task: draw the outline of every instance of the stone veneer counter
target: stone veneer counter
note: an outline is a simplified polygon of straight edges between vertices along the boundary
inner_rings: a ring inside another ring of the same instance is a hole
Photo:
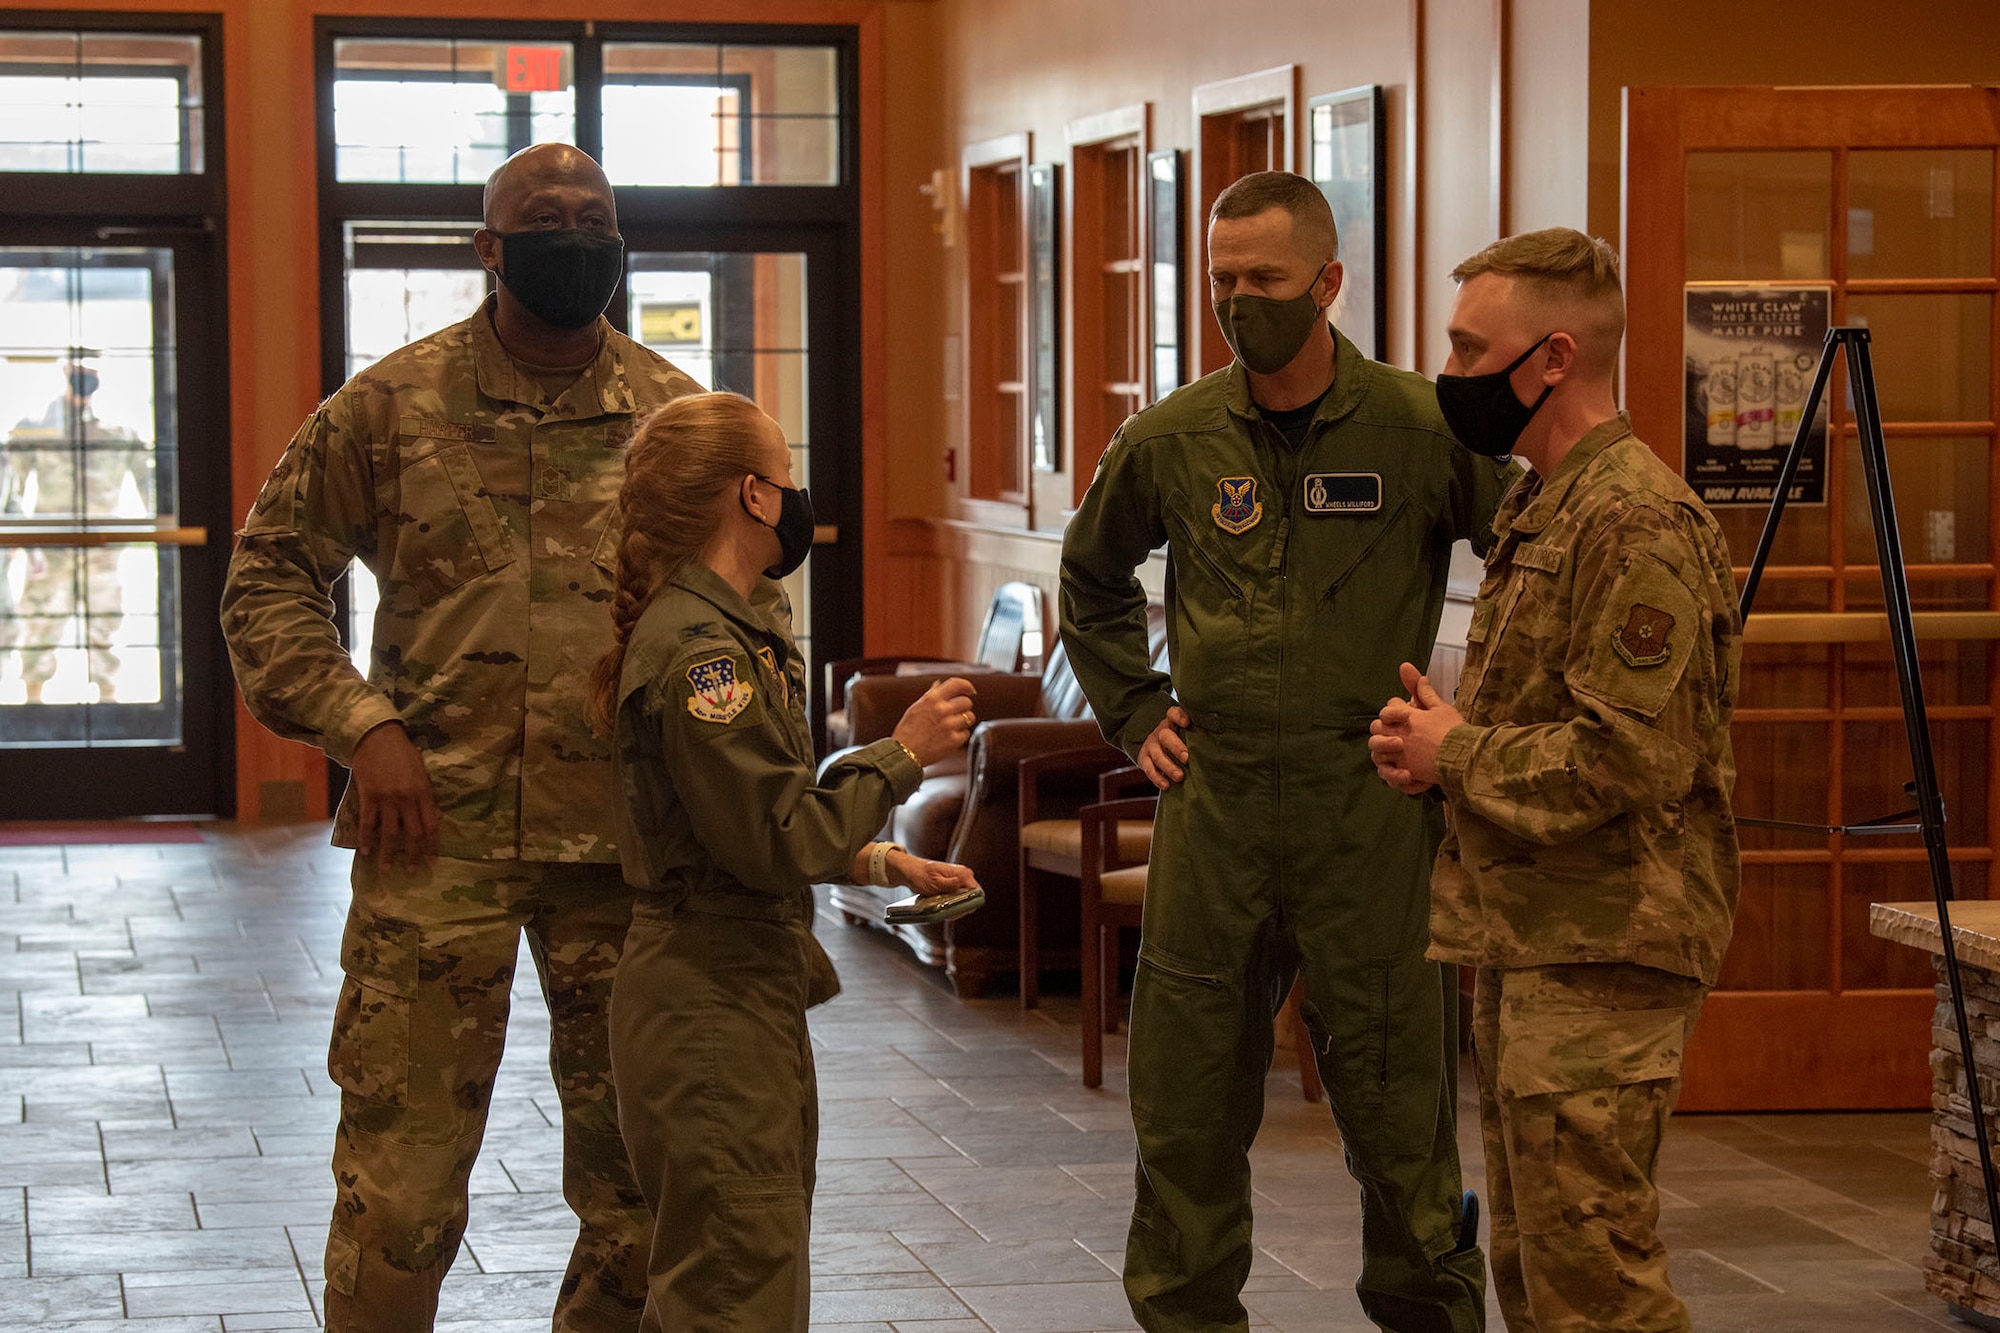
[[[1938,1003],[1933,1015],[1931,1176],[1936,1190],[1932,1209],[1931,1253],[1925,1260],[1926,1287],[1946,1301],[1955,1315],[1980,1329],[2000,1330],[2000,1262],[1996,1262],[1993,1229],[1988,1221],[1955,1018],[1946,985],[1941,936],[1934,902],[1874,903],[1869,914],[1872,934],[1932,953]],[[1968,900],[1951,903],[1950,915],[1989,1134],[2000,1128],[2000,900]],[[2000,1165],[2000,1145],[1992,1153]]]

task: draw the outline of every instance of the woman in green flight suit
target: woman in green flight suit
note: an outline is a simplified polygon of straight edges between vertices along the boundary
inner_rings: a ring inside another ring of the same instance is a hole
[[[941,680],[908,711],[890,738],[849,752],[816,776],[804,705],[805,675],[780,580],[809,553],[814,525],[805,492],[793,487],[783,431],[745,398],[719,393],[680,397],[643,422],[628,450],[613,618],[617,645],[597,667],[595,722],[614,733],[620,803],[617,836],[626,879],[640,891],[612,993],[611,1054],[622,1133],[655,1222],[643,1330],[805,1330],[809,1303],[808,1232],[817,1138],[817,1096],[805,1011],[838,991],[833,966],[811,933],[811,884],[835,880],[901,885],[929,895],[973,886],[969,869],[916,858],[870,836],[919,783],[923,767],[964,745],[974,722],[970,683]]]

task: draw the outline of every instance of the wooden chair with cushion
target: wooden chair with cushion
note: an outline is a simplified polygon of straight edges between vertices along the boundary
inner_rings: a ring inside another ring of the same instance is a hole
[[[1081,858],[1082,1082],[1093,1089],[1102,1085],[1103,1035],[1118,1031],[1116,991],[1120,968],[1119,928],[1141,925],[1148,866],[1130,855],[1140,844],[1133,832],[1142,826],[1148,848],[1157,798],[1147,797],[1098,802],[1080,811]],[[1302,982],[1295,982],[1277,1021],[1291,1028],[1300,1070],[1302,1093],[1307,1101],[1319,1101],[1323,1095],[1312,1040],[1299,1012],[1303,997]]]
[[[1152,784],[1138,767],[1121,764],[1123,753],[1107,745],[1051,752],[1021,761],[1018,767],[1020,867],[1019,872],[1020,998],[1023,1009],[1037,1008],[1039,996],[1041,913],[1043,889],[1048,880],[1078,882],[1081,878],[1082,823],[1079,817],[1046,817],[1044,778],[1064,778],[1091,767],[1102,770],[1107,761],[1122,765],[1099,773],[1097,798],[1100,803],[1153,792]],[[1144,863],[1150,855],[1152,822],[1132,820],[1120,824],[1118,855],[1127,863]]]

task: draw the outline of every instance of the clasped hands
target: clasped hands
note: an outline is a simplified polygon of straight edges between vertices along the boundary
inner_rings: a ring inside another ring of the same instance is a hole
[[[1378,774],[1389,786],[1406,795],[1419,795],[1437,782],[1437,755],[1445,734],[1464,721],[1462,715],[1436,691],[1429,681],[1414,665],[1404,662],[1399,669],[1403,686],[1411,697],[1390,699],[1370,726],[1369,751]]]

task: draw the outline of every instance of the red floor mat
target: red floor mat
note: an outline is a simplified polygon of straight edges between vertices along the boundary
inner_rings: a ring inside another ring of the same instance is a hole
[[[198,843],[202,841],[201,824],[188,821],[119,820],[115,821],[61,821],[0,823],[0,846],[139,844]]]

